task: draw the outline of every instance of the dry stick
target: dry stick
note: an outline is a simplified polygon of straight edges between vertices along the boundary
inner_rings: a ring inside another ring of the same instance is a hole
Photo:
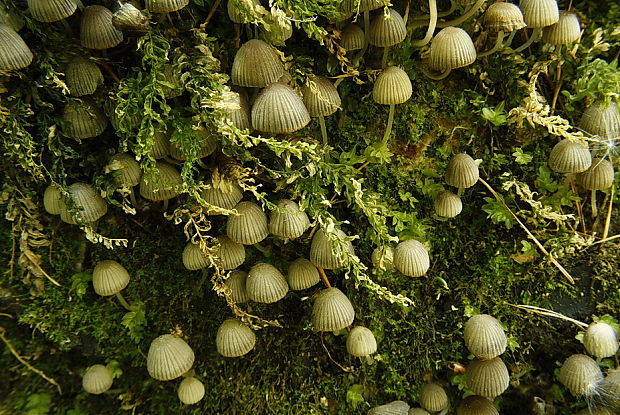
[[[495,198],[510,214],[517,222],[520,226],[527,234],[529,238],[533,240],[542,253],[547,256],[550,260],[552,262],[571,284],[574,284],[574,280],[565,268],[553,257],[551,253],[547,251],[544,247],[538,240],[521,221],[512,211],[506,204],[500,195],[485,181],[480,177],[479,180],[491,193]]]
[[[111,67],[107,62],[102,62],[104,61],[100,62],[101,65],[108,74],[113,78],[115,82],[120,82],[121,80],[114,72]]]
[[[612,186],[609,200],[609,204],[607,213],[605,221],[605,225],[604,230],[602,236],[602,241],[609,240],[607,237],[609,230],[611,218],[612,209],[614,194],[614,187]]]
[[[328,288],[332,288],[332,287],[325,272],[323,268],[319,267],[318,266],[319,273],[323,282]]]
[[[221,0],[216,0],[213,5],[206,19],[201,28],[201,31],[205,32],[204,31],[210,22],[214,15],[221,2]]]
[[[506,302],[507,305],[520,309],[533,313],[556,318],[568,321],[573,323],[582,328],[587,328],[589,325],[578,320],[573,319],[562,314],[557,312],[539,307],[526,305],[517,305]]]
[[[56,380],[48,376],[41,370],[37,369],[26,361],[16,350],[5,335],[6,330],[4,327],[0,327],[0,338],[6,345],[9,350],[15,357],[18,361],[27,367],[27,368],[36,373],[48,382],[56,387],[60,395],[62,395],[62,391],[61,387]]]
[[[33,265],[49,280],[54,284],[58,286],[62,285],[59,283],[53,278],[43,270],[36,259],[32,257],[32,255],[29,251],[25,251],[24,254]]]
[[[352,370],[348,368],[346,368],[341,365],[333,359],[328,349],[324,343],[323,338],[323,332],[320,332],[320,337],[321,343],[328,356],[331,361],[335,364],[342,370],[346,372],[351,372]]]

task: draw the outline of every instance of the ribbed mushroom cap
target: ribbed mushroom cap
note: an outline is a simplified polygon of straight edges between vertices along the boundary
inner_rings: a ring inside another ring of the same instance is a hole
[[[592,159],[587,142],[568,139],[563,139],[554,146],[549,157],[548,164],[551,170],[560,173],[578,173],[586,171],[592,165]]]
[[[230,210],[234,209],[236,205],[240,202],[243,196],[241,187],[238,184],[234,183],[227,187],[221,187],[223,186],[209,188],[203,191],[201,195],[204,200],[211,205]],[[218,214],[217,212],[208,210],[207,214],[212,215]]]
[[[72,15],[78,7],[74,0],[28,0],[28,7],[33,18],[38,21],[43,22],[54,22],[62,20]]]
[[[505,351],[507,344],[507,339],[503,328],[497,319],[487,314],[478,314],[469,318],[464,327],[464,338],[467,349],[473,354],[480,359],[491,359],[500,355]]]
[[[311,243],[309,259],[317,267],[325,269],[336,269],[342,267],[344,263],[340,256],[343,249],[350,254],[354,256],[354,251],[353,246],[350,241],[335,241],[334,245],[323,229],[319,229],[315,234]],[[338,239],[343,239],[347,236],[342,230],[336,229],[333,231]]]
[[[83,220],[87,222],[93,222],[104,216],[107,211],[107,204],[97,191],[90,185],[82,183],[74,183],[67,189],[73,202],[78,210]],[[60,211],[61,220],[66,223],[75,224],[75,223],[67,205],[63,202]]]
[[[437,196],[434,201],[434,209],[436,214],[441,217],[446,218],[451,218],[456,216],[461,213],[462,209],[462,202],[459,196],[449,191],[441,191]]]
[[[192,135],[196,137],[196,141],[199,146],[196,150],[196,158],[202,158],[211,155],[217,148],[219,141],[217,135],[212,132],[207,130],[204,126],[201,126],[194,130]],[[176,142],[170,141],[168,149],[171,157],[177,160],[183,161],[187,159],[186,155]]]
[[[167,135],[163,132],[155,129],[153,136],[153,141],[154,139],[153,145],[151,150],[152,154],[155,159],[159,159],[163,158],[169,154],[169,139]]]
[[[157,170],[149,177],[145,174],[142,175],[140,183],[140,195],[146,199],[154,201],[160,201],[172,199],[179,194],[179,189],[182,184],[182,179],[180,174],[174,166],[162,161],[157,161],[155,166]]]
[[[121,187],[133,187],[139,184],[142,172],[138,163],[132,155],[125,153],[116,153],[110,160],[107,169],[113,171],[116,184]]]
[[[286,134],[291,133],[304,127],[310,122],[310,116],[301,98],[290,86],[277,82],[269,85],[259,94],[255,101],[251,111],[252,125],[257,131],[276,134]]]
[[[337,90],[333,83],[328,79],[319,75],[318,77],[312,77],[301,89],[303,97],[303,101],[311,117],[328,116],[336,112],[341,107],[341,100]]]
[[[189,4],[189,0],[146,0],[146,7],[150,12],[161,13],[167,13],[176,11],[181,9],[185,7]]]
[[[244,263],[246,257],[244,245],[235,242],[225,235],[221,235],[217,237],[220,247],[215,249],[215,254],[219,257],[218,264],[223,270],[232,270]]]
[[[562,384],[568,388],[574,395],[580,395],[591,396],[595,391],[597,385],[603,380],[603,376],[601,370],[595,361],[591,358],[582,354],[575,354],[568,357],[560,369],[558,378]]]
[[[238,213],[238,215],[232,215],[228,217],[226,228],[227,235],[232,241],[246,245],[253,245],[265,239],[269,233],[267,217],[260,207],[254,202],[244,201],[237,204],[234,208]]]
[[[385,13],[380,13],[373,19],[369,28],[369,43],[378,47],[387,47],[401,43],[405,38],[407,34],[406,24],[400,14],[395,9],[388,8],[389,16],[386,16]]]
[[[397,270],[406,276],[415,277],[419,277],[425,275],[431,265],[427,248],[417,240],[411,239],[399,243],[394,250],[394,265]]]
[[[229,278],[224,283],[224,285],[231,289],[231,295],[236,304],[246,303],[249,299],[246,288],[247,273],[241,270],[231,271]]]
[[[371,255],[371,261],[374,267],[378,269],[389,271],[394,271],[393,257],[394,251],[392,247],[386,246],[380,247],[374,249]]]
[[[104,6],[95,5],[86,7],[83,11],[80,27],[80,40],[83,47],[91,49],[101,50],[115,47],[123,41],[123,33],[115,28],[112,22],[113,13]]]
[[[341,9],[346,13],[350,13],[365,12],[374,10],[384,6],[384,3],[380,0],[344,0],[341,4]]]
[[[565,45],[577,41],[581,35],[581,29],[579,20],[576,14],[574,13],[563,10],[559,12],[559,18],[558,22],[550,26],[545,27],[543,31],[543,41],[549,44],[556,45]]]
[[[106,392],[112,386],[113,380],[112,375],[106,367],[100,364],[95,364],[97,365],[90,366],[83,375],[82,382],[83,389],[87,392],[93,394],[100,394]]]
[[[605,378],[601,382],[598,389],[608,396],[604,396],[611,406],[616,408],[620,406],[620,370],[609,370]],[[610,410],[609,414],[603,414],[606,415],[612,415],[612,412]]]
[[[420,408],[410,408],[408,414],[409,415],[430,415],[429,412],[424,409]]]
[[[364,39],[365,37],[364,32],[358,25],[354,24],[347,24],[341,32],[341,37],[340,44],[347,52],[350,51],[361,50],[364,46]]]
[[[368,415],[407,415],[410,407],[406,402],[402,401],[394,401],[384,405],[382,405],[372,408],[368,411]]]
[[[508,387],[510,378],[507,367],[499,357],[487,360],[482,360],[475,358],[468,367],[467,372],[467,384],[470,389],[478,395],[490,398],[495,398],[505,391]]]
[[[603,322],[593,322],[587,327],[583,340],[583,342],[587,352],[592,355],[598,358],[603,358],[613,356],[617,353],[619,347],[617,334],[613,327]]]
[[[246,9],[246,2],[239,0],[228,0],[227,5],[227,9],[228,15],[230,19],[233,23],[242,24],[248,23],[248,22],[245,16],[244,11],[249,13],[251,11]],[[262,8],[259,0],[251,0],[252,7],[256,9]]]
[[[372,331],[365,327],[361,326],[356,326],[349,332],[346,343],[347,351],[350,354],[354,356],[361,357],[367,356],[377,351],[377,343]]]
[[[218,353],[225,357],[239,357],[245,355],[254,348],[256,341],[256,337],[253,331],[247,326],[238,320],[230,318],[224,321],[218,329],[216,336],[216,344]]]
[[[205,388],[202,382],[197,379],[193,377],[186,377],[179,385],[177,392],[178,397],[180,401],[184,404],[189,405],[194,404],[202,400],[205,394]]]
[[[457,409],[457,415],[499,415],[499,413],[492,403],[489,399],[476,395],[472,395],[462,400]]]
[[[439,32],[432,40],[430,48],[428,65],[431,69],[439,71],[444,71],[458,68],[470,65],[475,61],[477,54],[475,47],[471,38],[465,30],[457,27],[446,27]]]
[[[614,179],[614,169],[612,163],[605,159],[594,158],[590,167],[585,171],[577,175],[578,182],[585,190],[602,190],[610,188],[612,186]]]
[[[278,202],[277,208],[270,213],[270,218],[269,227],[270,233],[278,237],[292,239],[297,238],[303,234],[308,228],[310,224],[307,214],[302,210],[296,202],[287,199],[283,199]]]
[[[526,27],[522,11],[517,5],[505,2],[496,2],[489,6],[484,15],[483,22],[488,31],[495,33],[502,31],[506,33],[512,32]]]
[[[61,195],[60,191],[56,185],[52,184],[46,188],[44,192],[43,199],[44,208],[47,213],[54,215],[59,215],[63,204]]]
[[[149,27],[149,19],[137,8],[132,4],[128,2],[121,4],[119,8],[113,13],[112,22],[115,28],[128,35],[140,36],[146,33]]]
[[[107,124],[107,120],[102,110],[90,101],[85,100],[81,102],[78,101],[67,104],[64,109],[63,116],[63,120],[65,123],[63,131],[69,137],[77,139],[83,139],[95,137],[101,134],[105,129]]]
[[[288,271],[287,279],[289,286],[292,290],[305,290],[317,284],[320,280],[320,276],[318,271],[314,264],[313,264],[308,260],[304,258],[298,258],[290,264]]]
[[[377,78],[373,88],[373,98],[375,102],[384,105],[394,105],[406,102],[412,96],[412,85],[408,75],[405,71],[398,67],[392,66],[385,68]]]
[[[153,340],[149,348],[147,359],[147,368],[149,375],[155,379],[164,381],[174,379],[180,377],[190,369],[194,362],[194,353],[190,346],[181,338],[175,335],[169,334],[164,334]]]
[[[130,280],[129,274],[123,266],[117,262],[112,260],[105,260],[98,262],[93,271],[92,278],[93,287],[96,293],[101,296],[110,296],[116,294],[124,289],[128,284]]]
[[[80,96],[93,94],[98,87],[98,86],[103,84],[104,80],[102,73],[97,64],[95,64],[92,60],[83,58],[78,56],[73,59],[67,66],[66,71],[66,82],[70,91],[73,96]]]
[[[0,49],[2,52],[0,55],[0,71],[8,71],[21,69],[29,66],[33,58],[33,54],[18,33],[6,24],[0,24]]]
[[[207,267],[211,264],[206,255],[202,251],[199,244],[195,244],[190,241],[186,245],[183,251],[182,256],[182,262],[186,269],[191,270],[197,270],[202,269]]]
[[[227,109],[226,112],[232,124],[239,130],[252,130],[251,121],[251,108],[249,102],[245,93],[240,93],[234,92],[228,101],[227,101],[231,107],[239,107],[235,108]]]
[[[449,402],[448,397],[443,387],[435,383],[430,383],[424,385],[421,390],[420,395],[419,404],[425,409],[431,412],[439,412],[444,410],[449,407]]]
[[[596,101],[587,108],[586,108],[579,122],[579,127],[590,134],[610,140],[617,139],[620,135],[620,112],[615,102],[608,104],[603,101]]]
[[[285,297],[289,288],[285,278],[274,266],[264,263],[258,263],[251,268],[246,279],[246,288],[249,298],[254,301],[262,303],[274,303]]]
[[[460,188],[468,188],[474,185],[479,180],[479,169],[477,164],[472,157],[463,152],[452,157],[446,169],[446,174],[445,178],[448,185]]]
[[[345,294],[337,288],[333,287],[322,290],[316,295],[312,312],[312,323],[316,331],[337,331],[349,326],[353,323],[355,312],[351,303]]]
[[[233,84],[245,87],[264,87],[278,81],[285,72],[282,62],[278,54],[272,46],[261,40],[252,39],[241,46],[237,52],[234,59],[231,73],[231,77]]]
[[[527,23],[529,28],[540,28],[554,24],[559,20],[559,11],[557,3],[557,0],[520,0],[519,5],[524,17],[525,22]]]

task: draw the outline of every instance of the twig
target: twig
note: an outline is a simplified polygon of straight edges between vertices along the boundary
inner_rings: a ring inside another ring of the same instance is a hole
[[[345,372],[351,372],[353,371],[349,368],[346,368],[344,367],[333,359],[328,349],[324,343],[323,338],[323,332],[320,332],[320,337],[321,343],[328,356],[331,361],[335,364],[342,370]]]
[[[319,273],[325,285],[329,288],[331,288],[332,287],[325,272],[323,268],[319,267],[318,266]]]
[[[218,7],[221,2],[221,0],[216,0],[213,5],[202,26],[201,27],[201,31],[203,31],[203,33],[210,22]]]
[[[580,321],[566,316],[560,313],[550,310],[539,307],[526,305],[517,305],[505,302],[508,305],[520,309],[533,313],[556,318],[568,321],[573,323],[582,328],[587,328],[589,325]]]
[[[544,247],[538,240],[512,211],[506,204],[501,196],[485,181],[480,177],[479,180],[491,193],[495,198],[511,215],[517,222],[520,226],[527,234],[529,238],[533,240],[542,253],[547,256],[550,260],[566,278],[570,282],[568,283],[574,284],[574,280],[565,268],[553,257],[551,253],[547,251]]]
[[[101,65],[109,75],[113,78],[115,82],[120,82],[121,80],[112,69],[110,65],[106,62],[101,61],[100,63]]]
[[[592,244],[591,246],[599,244],[602,244],[607,242],[613,240],[620,238],[620,233],[619,235],[615,235],[607,238],[605,238],[593,243]]]
[[[609,232],[611,218],[613,201],[614,197],[614,187],[612,186],[609,200],[609,204],[605,222],[605,225],[602,236],[602,241],[600,242],[607,240],[607,236]]]
[[[15,357],[18,361],[27,367],[27,368],[36,373],[48,382],[56,387],[60,395],[62,395],[62,391],[61,387],[56,380],[48,376],[43,372],[41,370],[37,369],[27,362],[16,350],[5,335],[6,330],[4,327],[0,327],[0,338],[6,345],[9,350]]]
[[[33,265],[49,280],[54,284],[58,286],[62,285],[58,282],[43,270],[36,259],[37,258],[33,258],[31,253],[29,253],[31,252],[27,250],[23,253]]]

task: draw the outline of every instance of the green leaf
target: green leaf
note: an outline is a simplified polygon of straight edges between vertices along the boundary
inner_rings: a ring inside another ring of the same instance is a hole
[[[506,124],[507,120],[507,115],[504,109],[504,103],[503,101],[497,105],[494,109],[486,107],[482,109],[482,117],[492,124],[496,127]]]
[[[539,167],[538,171],[538,175],[535,181],[535,185],[540,192],[544,192],[551,193],[557,191],[558,187],[558,183],[553,180],[551,170],[546,166],[544,165]]]
[[[50,395],[46,393],[36,393],[29,396],[28,401],[26,404],[25,409],[26,410],[25,415],[43,415],[47,414],[51,410],[50,406],[52,400]]]
[[[132,311],[127,312],[122,319],[121,324],[129,330],[130,337],[137,343],[138,343],[142,340],[146,323],[146,319],[144,309],[144,303],[140,302],[135,302],[131,307]]]
[[[531,154],[523,152],[522,148],[518,147],[516,147],[514,152],[512,154],[515,158],[516,162],[523,165],[528,164],[533,160],[533,156]]]
[[[364,402],[363,391],[363,386],[360,384],[353,384],[348,390],[346,396],[346,400],[353,408],[357,408],[360,403]]]
[[[74,295],[78,297],[82,297],[87,291],[89,286],[92,279],[92,275],[90,270],[74,274],[71,281],[71,291]]]
[[[487,213],[488,217],[495,223],[504,223],[507,229],[511,229],[514,225],[514,219],[510,213],[500,202],[493,198],[489,197],[485,197],[484,199],[487,203],[483,205],[482,210]]]

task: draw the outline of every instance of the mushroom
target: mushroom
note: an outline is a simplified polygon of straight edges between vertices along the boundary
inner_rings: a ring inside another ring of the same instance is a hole
[[[251,110],[252,125],[257,131],[275,134],[288,134],[298,130],[306,126],[310,121],[310,116],[305,106],[301,97],[289,86],[283,83],[275,82],[267,86],[257,97]]]
[[[431,265],[427,248],[417,240],[411,239],[399,243],[394,250],[394,266],[398,271],[407,276],[414,277],[419,277],[425,275]]]
[[[205,388],[203,383],[199,380],[192,376],[188,377],[185,377],[178,387],[177,394],[178,397],[181,402],[186,405],[191,405],[196,403],[203,399],[205,392]]]
[[[263,37],[270,43],[274,45],[284,45],[286,41],[292,37],[293,33],[293,29],[291,19],[287,17],[285,12],[281,9],[275,6],[273,6],[270,11],[267,12],[264,17],[266,24],[260,26]]]
[[[129,36],[142,36],[149,30],[149,19],[137,8],[130,2],[121,3],[119,8],[113,13],[112,22],[113,26],[118,30]]]
[[[469,396],[462,400],[457,409],[457,415],[499,415],[498,411],[490,400],[484,397],[473,395]]]
[[[269,227],[270,233],[276,236],[287,239],[294,239],[300,237],[308,228],[310,224],[307,214],[302,210],[297,203],[287,199],[283,199],[278,202],[277,206],[270,214],[270,218]]]
[[[614,169],[612,163],[611,163],[605,159],[594,158],[591,165],[586,171],[577,174],[577,182],[585,189],[591,191],[591,197],[592,217],[596,217],[597,215],[596,191],[608,189],[612,186],[614,179]]]
[[[43,199],[44,208],[47,213],[54,215],[60,215],[63,203],[62,199],[62,195],[58,187],[54,182],[48,186],[44,192]]]
[[[234,208],[239,214],[229,216],[226,226],[226,235],[233,241],[245,245],[252,245],[257,244],[267,237],[269,233],[267,217],[260,207],[256,204],[248,201],[244,201],[237,204]]]
[[[349,23],[342,29],[341,33],[340,46],[345,49],[347,53],[363,49],[364,45],[364,41],[365,37],[364,32],[357,24]]]
[[[446,169],[446,174],[445,179],[447,184],[458,188],[457,196],[461,196],[465,188],[471,187],[479,180],[479,172],[478,163],[470,156],[465,153],[461,153],[452,157]]]
[[[10,71],[24,68],[30,65],[33,58],[33,54],[18,33],[9,26],[5,24],[0,24],[0,49],[2,50],[2,54],[0,54],[0,71]]]
[[[483,6],[486,0],[453,0],[456,4],[463,5],[472,5],[469,9],[460,16],[454,19],[448,21],[442,22],[437,22],[437,28],[443,28],[455,26],[458,26],[467,20]]]
[[[335,332],[352,325],[355,315],[354,310],[350,301],[344,293],[334,286],[321,291],[316,295],[312,311],[312,324],[315,330],[320,331],[328,331]]]
[[[460,214],[462,210],[462,202],[459,196],[449,191],[445,190],[438,194],[433,203],[435,214],[439,220],[443,220],[454,217]]]
[[[104,80],[103,75],[97,64],[95,64],[92,60],[77,56],[67,65],[65,73],[66,73],[66,83],[71,95],[78,97],[85,95],[93,94],[99,86],[103,84]]]
[[[431,415],[425,409],[419,408],[410,408],[407,415]]]
[[[542,35],[543,41],[549,44],[558,46],[565,45],[576,42],[581,36],[581,29],[579,20],[576,14],[565,10],[559,10],[559,18],[557,22],[549,26],[544,27]]]
[[[604,140],[609,143],[613,143],[616,138],[620,137],[620,112],[615,102],[608,103],[603,100],[596,101],[586,108],[579,122],[579,127],[585,131]]]
[[[341,268],[344,264],[342,256],[344,252],[354,256],[354,251],[352,243],[344,238],[348,237],[341,229],[335,229],[331,232],[332,236],[331,239],[325,230],[321,228],[314,235],[311,243],[309,259],[321,272],[321,269],[336,269]]]
[[[192,134],[195,138],[195,142],[200,146],[196,148],[193,143],[189,149],[189,150],[194,151],[196,159],[204,158],[212,154],[217,148],[219,141],[218,136],[213,132],[208,130],[203,126],[201,125],[196,128],[191,129]],[[179,161],[187,160],[187,157],[193,154],[186,154],[187,147],[181,148],[179,144],[183,144],[187,145],[187,136],[182,137],[183,142],[181,143],[174,141],[175,136],[173,134],[173,140],[170,141],[169,146],[169,153],[172,158]]]
[[[431,43],[428,61],[428,65],[431,70],[438,71],[440,74],[433,74],[423,69],[424,74],[428,77],[435,80],[440,80],[448,76],[452,70],[472,64],[476,60],[477,54],[475,47],[471,38],[465,30],[457,27],[446,27],[439,32],[433,39]]]
[[[30,13],[34,19],[40,22],[56,22],[68,18],[74,13],[77,8],[76,2],[72,0],[29,0],[27,2]]]
[[[69,103],[65,106],[63,114],[63,131],[66,136],[76,139],[82,139],[95,137],[100,135],[105,129],[107,125],[107,120],[102,110],[94,104],[91,99],[81,101],[77,100]]]
[[[170,140],[166,133],[163,132],[156,128],[153,132],[153,143],[150,152],[154,159],[160,159],[164,158],[169,155],[169,146]]]
[[[217,186],[212,177],[210,180],[210,186],[201,192],[201,196],[205,202],[212,206],[223,209],[230,210],[234,209],[236,205],[240,202],[243,196],[242,189],[238,184],[224,180],[217,181]],[[218,211],[211,209],[207,205],[207,215],[220,215]]]
[[[107,213],[107,204],[97,191],[90,185],[82,183],[75,183],[67,188],[71,201],[67,207],[67,201],[63,200],[60,209],[60,216],[62,221],[69,224],[76,224],[73,216],[75,211],[82,221],[92,223],[96,221]]]
[[[182,261],[185,268],[192,271],[203,269],[209,267],[211,264],[208,257],[204,254],[200,246],[200,244],[196,244],[190,241],[186,245],[183,251],[182,256]]]
[[[360,55],[364,54],[369,42],[370,11],[383,7],[384,7],[383,1],[379,0],[345,0],[341,3],[341,7],[345,14],[353,14],[363,12],[365,38],[363,47]]]
[[[373,267],[379,270],[384,271],[394,271],[393,258],[393,249],[388,246],[379,246],[373,250],[371,256],[371,260]]]
[[[189,0],[146,0],[146,7],[149,12],[158,13],[166,13],[166,14],[180,10],[187,6],[189,4]]]
[[[600,321],[590,324],[586,330],[583,340],[583,343],[587,352],[596,357],[598,362],[604,358],[614,356],[617,352],[619,347],[618,342],[618,337],[614,328],[608,324]]]
[[[510,378],[507,367],[498,356],[488,360],[483,360],[476,358],[470,363],[467,369],[467,384],[468,388],[478,395],[492,399],[503,393],[508,387]]]
[[[496,36],[495,46],[488,50],[477,54],[478,58],[490,55],[498,50],[502,46],[505,34],[510,33],[511,38],[519,30],[526,26],[523,15],[519,7],[511,3],[497,2],[489,6],[484,15],[483,22],[488,32]],[[510,38],[508,44],[512,43]]]
[[[231,296],[233,300],[236,304],[246,303],[249,299],[246,288],[247,273],[243,271],[239,270],[235,270],[230,273],[224,284],[231,292]]]
[[[518,53],[529,47],[533,42],[538,41],[541,36],[543,28],[558,22],[559,18],[559,11],[557,3],[557,0],[521,0],[519,6],[523,13],[524,19],[528,26],[526,27],[534,29],[530,39],[514,51]]]
[[[91,394],[101,394],[109,390],[113,382],[113,377],[109,370],[104,365],[96,364],[87,369],[82,378],[82,386],[85,391]]]
[[[251,0],[247,2],[240,0],[228,0],[227,5],[227,11],[229,18],[233,23],[239,24],[243,24],[250,23],[246,16],[253,11],[258,11],[265,12],[264,8],[261,5],[259,0]],[[251,5],[252,9],[248,10],[245,8]]]
[[[410,408],[408,404],[403,401],[397,400],[384,405],[381,405],[370,409],[367,415],[407,415]]]
[[[305,258],[298,258],[289,265],[287,279],[290,289],[295,290],[305,290],[317,284],[320,280],[320,276],[318,271],[314,264]]]
[[[303,101],[310,117],[318,117],[320,125],[323,140],[323,144],[327,145],[328,141],[324,117],[334,114],[341,107],[341,100],[336,88],[326,77],[311,77],[301,90],[303,97]]]
[[[219,354],[225,357],[239,357],[248,353],[254,348],[256,341],[255,332],[239,320],[231,318],[224,321],[217,330],[216,339],[216,347]]]
[[[90,49],[103,50],[115,47],[123,41],[123,33],[115,28],[112,22],[113,13],[104,6],[96,5],[85,7],[82,16],[80,26],[80,40],[83,47]]]
[[[216,259],[217,266],[224,270],[231,270],[236,268],[242,264],[245,260],[245,249],[243,245],[234,242],[224,235],[221,235],[216,238],[219,243],[213,249],[213,254]],[[190,270],[198,270],[208,267],[212,264],[200,248],[200,244],[195,244],[190,241],[185,247],[182,255],[184,266]]]
[[[182,184],[182,179],[180,173],[171,165],[165,162],[157,160],[155,165],[155,169],[147,174],[142,175],[140,183],[140,195],[146,199],[153,201],[164,201],[164,211],[168,206],[168,201],[178,195]]]
[[[240,47],[235,56],[232,67],[231,76],[233,84],[245,87],[259,87],[261,88],[278,81],[285,72],[282,62],[278,54],[272,46],[261,40],[253,39],[247,42]]]
[[[392,66],[383,70],[376,80],[373,89],[373,100],[381,105],[390,105],[386,129],[383,137],[382,144],[386,146],[392,129],[395,105],[404,103],[412,96],[412,84],[406,72],[398,67]]]
[[[506,350],[507,340],[504,330],[498,320],[491,316],[486,314],[478,314],[469,318],[464,327],[464,338],[467,349],[475,356],[481,359],[492,359],[502,354]]]
[[[421,387],[419,402],[422,407],[432,413],[440,412],[446,410],[449,406],[449,399],[443,387],[435,383],[428,383]]]
[[[150,345],[147,357],[147,369],[150,376],[155,379],[164,381],[168,380],[172,380],[181,376],[191,369],[194,362],[194,353],[190,346],[181,338],[175,335],[169,334],[164,334],[154,339]]]
[[[92,279],[94,291],[101,296],[110,296],[115,295],[121,305],[129,311],[131,311],[131,307],[120,292],[127,286],[130,280],[129,274],[123,266],[117,262],[112,260],[104,260],[99,262],[98,262],[93,271]]]
[[[234,127],[240,130],[245,130],[252,131],[251,120],[251,108],[245,91],[241,90],[240,92],[232,92],[226,101],[227,107],[225,111],[230,121]]]
[[[586,142],[574,139],[567,138],[560,141],[554,146],[549,156],[548,164],[551,170],[560,173],[572,174],[586,171],[592,165],[592,157]]]
[[[129,189],[129,193],[131,201],[134,206],[138,206],[133,188],[139,184],[142,174],[140,167],[134,157],[126,153],[116,153],[111,159],[105,169],[106,173],[114,172],[114,180],[117,186]]]
[[[347,352],[352,355],[358,357],[363,357],[371,355],[377,351],[377,343],[374,334],[368,328],[361,326],[355,326],[348,334],[346,344]]]
[[[576,396],[591,396],[595,393],[596,387],[603,379],[603,375],[600,368],[594,360],[587,356],[582,354],[575,354],[568,357],[561,367],[558,377],[559,381]]]
[[[369,29],[369,43],[375,46],[384,48],[381,67],[385,69],[387,62],[389,47],[401,43],[405,38],[407,34],[407,30],[404,20],[396,10],[388,8],[387,13],[379,13],[373,20]]]
[[[274,303],[285,297],[289,288],[285,278],[278,269],[271,265],[266,263],[258,263],[252,267],[248,273],[246,280],[246,288],[249,299],[262,303]]]

